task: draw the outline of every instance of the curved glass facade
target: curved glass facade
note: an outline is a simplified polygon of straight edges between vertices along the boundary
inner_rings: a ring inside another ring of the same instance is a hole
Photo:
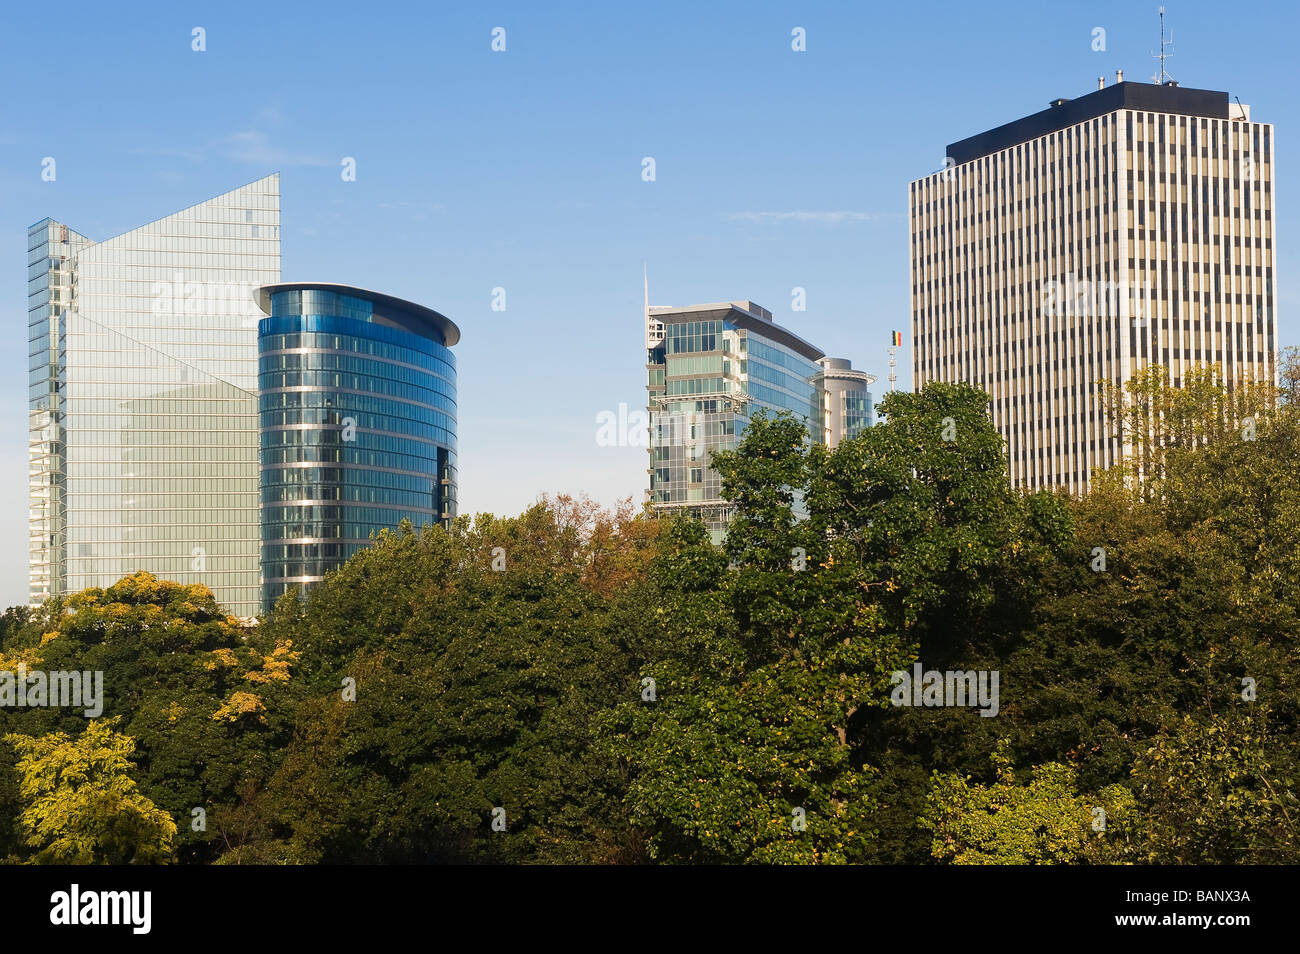
[[[417,527],[448,522],[456,513],[456,363],[450,347],[460,334],[448,320],[419,306],[344,286],[280,285],[263,289],[263,309],[270,312],[259,324],[258,346],[263,604],[267,609],[291,586],[308,587],[369,543],[371,534],[409,520]]]

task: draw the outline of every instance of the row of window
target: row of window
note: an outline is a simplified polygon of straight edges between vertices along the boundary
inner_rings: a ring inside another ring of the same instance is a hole
[[[280,335],[324,335],[373,340],[391,345],[437,356],[440,360],[454,368],[456,364],[454,355],[444,342],[398,328],[330,314],[307,314],[300,316],[272,316],[261,319],[258,325],[259,338],[278,341]],[[437,333],[431,327],[430,334]]]
[[[749,357],[753,359],[760,359],[769,364],[794,372],[795,376],[802,378],[810,378],[819,372],[821,368],[812,361],[799,355],[782,345],[764,340],[752,334],[747,336]]]
[[[448,407],[448,398],[454,407],[456,387],[441,378],[430,377],[430,386],[424,387],[369,375],[347,374],[338,372],[308,371],[261,372],[258,376],[259,390],[263,392],[283,388],[314,388],[323,390],[344,388],[365,393],[378,394],[433,406]]]
[[[731,383],[726,379],[719,377],[712,378],[691,378],[667,381],[667,392],[669,396],[725,393],[732,389]]]
[[[373,303],[366,299],[322,289],[295,289],[275,292],[271,296],[271,317],[299,317],[305,315],[327,315],[369,322],[373,316]]]
[[[454,431],[456,400],[443,397],[436,406],[409,402],[397,402],[364,394],[327,391],[295,391],[287,392],[261,393],[258,398],[259,414],[264,422],[269,419],[265,416],[283,410],[286,414],[284,423],[292,423],[293,416],[307,414],[317,410],[336,411],[342,416],[372,415],[377,419],[401,419],[446,426],[449,431]]]
[[[811,388],[803,395],[793,395],[751,379],[748,388],[749,395],[758,405],[773,410],[789,410],[798,417],[806,418],[810,414],[815,402],[815,394]]]
[[[299,349],[357,353],[404,363],[434,371],[455,380],[455,363],[449,360],[453,352],[426,339],[416,338],[426,344],[423,349],[372,338],[352,335],[302,332],[263,335],[259,338],[258,345],[260,354],[270,354],[286,350]],[[430,358],[439,363],[430,367]]]
[[[423,409],[422,420],[414,420],[409,417],[384,414],[351,413],[343,406],[328,408],[309,408],[290,411],[266,411],[261,414],[262,430],[268,430],[276,427],[304,424],[319,428],[342,429],[350,426],[357,431],[386,431],[454,446],[450,440],[456,421],[449,415],[430,409]],[[345,418],[350,419],[349,424],[344,423]]]
[[[298,499],[337,499],[341,488],[346,488],[347,492],[362,495],[376,491],[384,497],[394,496],[402,492],[418,495],[427,495],[437,478],[455,481],[458,475],[454,461],[442,468],[440,473],[421,474],[401,473],[361,468],[337,467],[283,467],[263,469],[261,482],[263,502]],[[362,496],[347,499],[367,499]]]
[[[332,486],[268,487],[263,489],[262,498],[264,503],[292,503],[296,501],[315,501],[326,500],[352,504],[384,504],[394,507],[413,509],[430,506],[430,501],[438,499],[439,483],[425,479],[425,488],[420,492],[381,489],[365,486]]]
[[[91,526],[77,526],[68,532],[69,545],[84,546],[102,545],[101,551],[117,555],[121,552],[138,551],[140,547],[151,547],[155,552],[166,553],[186,552],[197,556],[218,555],[222,544],[227,544],[238,552],[248,552],[241,544],[251,543],[259,538],[258,521],[253,521],[240,524],[216,525],[215,521],[221,515],[214,513],[211,518],[214,523],[196,523],[178,526],[165,525]],[[202,554],[192,554],[195,548],[201,550]],[[114,545],[122,547],[121,551],[114,550]]]
[[[163,461],[168,466],[139,471],[137,461],[83,461],[69,458],[66,469],[68,479],[109,479],[126,481],[151,479],[185,481],[185,493],[194,492],[203,480],[222,481],[214,486],[227,487],[226,481],[248,479],[249,470],[256,471],[256,466],[244,461],[231,461],[223,458],[204,459],[203,455],[182,454]]]
[[[207,526],[211,520],[214,533],[236,525],[255,526],[259,520],[255,487],[242,494],[220,493],[205,494],[200,499],[190,495],[173,495],[142,492],[135,494],[125,491],[112,495],[73,494],[68,507],[77,517],[69,534],[74,540],[82,528],[108,528],[116,532],[133,532],[156,536],[159,532],[148,528],[173,527],[184,524],[193,525],[178,536],[169,530],[169,538],[184,539],[194,535],[193,526]]]
[[[724,360],[720,353],[700,356],[688,357],[671,356],[666,359],[666,372],[668,376],[694,375],[727,373],[724,369]]]
[[[368,450],[349,444],[340,447],[298,446],[264,448],[261,452],[261,463],[264,468],[293,463],[332,463],[385,468],[395,470],[436,473],[436,448],[422,445],[428,453],[424,456]]]
[[[321,459],[310,455],[328,451],[348,450],[361,453],[375,451],[394,455],[407,461],[403,469],[420,469],[422,461],[437,460],[437,445],[431,442],[397,437],[366,431],[357,431],[352,441],[345,440],[345,433],[342,429],[308,430],[263,430],[260,441],[262,459],[266,462],[268,454],[286,453],[290,455],[289,460],[312,460]]]
[[[807,392],[810,397],[815,393],[815,387],[810,380],[813,372],[810,371],[807,377],[781,369],[772,367],[751,357],[747,364],[748,378],[752,385],[755,380],[763,381],[796,394]]]
[[[392,532],[398,530],[401,516],[409,518],[415,528],[438,525],[441,521],[440,515],[432,511],[401,514],[391,522],[385,519],[374,523],[328,523],[276,526],[267,528],[267,533],[263,539],[263,545],[282,546],[282,541],[307,541],[299,544],[291,543],[287,546],[309,546],[318,541],[364,542],[386,529]],[[271,572],[264,564],[262,571],[264,576],[278,575]],[[331,569],[339,568],[335,564]]]
[[[292,353],[264,354],[259,357],[259,374],[287,372],[323,371],[365,376],[378,380],[390,380],[436,390],[440,383],[454,392],[455,384],[454,372],[440,375],[437,369],[420,369],[375,358],[336,353],[309,352],[305,353]]]

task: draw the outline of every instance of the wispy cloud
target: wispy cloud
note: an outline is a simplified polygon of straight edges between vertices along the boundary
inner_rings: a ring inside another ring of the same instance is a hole
[[[177,158],[195,162],[203,161],[214,155],[230,160],[280,168],[292,166],[313,166],[326,167],[336,165],[339,160],[291,152],[274,144],[269,134],[257,129],[235,131],[224,137],[187,148],[174,148],[133,147],[127,151],[131,154],[157,156],[167,158]]]
[[[337,164],[337,159],[332,160],[319,157],[291,153],[284,149],[273,145],[269,135],[258,130],[246,130],[233,133],[226,138],[224,145],[228,158],[238,161],[279,167],[290,166],[329,166]]]
[[[727,218],[734,221],[742,221],[758,224],[778,224],[788,222],[796,222],[822,224],[836,224],[890,218],[895,217],[896,213],[884,213],[843,210],[833,211],[791,211],[785,212],[763,211],[750,211],[730,213]]]
[[[377,207],[383,209],[408,209],[413,210],[415,219],[423,219],[426,213],[436,213],[441,211],[445,208],[441,203],[428,201],[413,202],[407,201],[377,202]]]

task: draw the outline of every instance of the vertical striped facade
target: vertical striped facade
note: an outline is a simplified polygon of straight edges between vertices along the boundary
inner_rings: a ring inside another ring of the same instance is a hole
[[[992,420],[1005,438],[1013,485],[1085,491],[1092,470],[1116,464],[1125,453],[1104,414],[1101,381],[1119,384],[1153,362],[1165,367],[1175,385],[1196,365],[1215,365],[1227,380],[1276,378],[1273,126],[1249,121],[1249,107],[1228,104],[1226,93],[1124,82],[950,146],[945,169],[910,183],[913,379],[917,389],[931,381],[968,382],[990,393]]]

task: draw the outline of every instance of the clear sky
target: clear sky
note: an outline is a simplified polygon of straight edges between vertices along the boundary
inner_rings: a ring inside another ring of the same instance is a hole
[[[885,379],[889,330],[904,330],[898,384],[910,387],[906,199],[908,181],[942,167],[946,144],[1095,89],[1098,75],[1150,81],[1159,35],[1156,2],[822,3],[267,3],[6,3],[0,17],[0,307],[8,342],[0,357],[0,607],[26,601],[26,227],[48,215],[95,239],[105,239],[275,171],[282,172],[282,278],[351,283],[416,300],[459,323],[461,512],[517,513],[543,492],[586,492],[606,502],[644,492],[646,456],[641,448],[598,446],[595,419],[601,411],[644,407],[642,267],[648,267],[652,305],[750,299],[827,352]],[[1277,127],[1280,340],[1297,344],[1293,327],[1296,206],[1290,201],[1291,131],[1297,127],[1296,4],[1175,1],[1165,4],[1175,40],[1167,71],[1184,86],[1226,90]],[[341,181],[341,158],[356,158],[356,182]],[[206,53],[191,50],[194,27],[206,30]],[[56,181],[41,181],[45,156],[57,161]],[[806,312],[791,310],[795,287],[806,289]],[[643,157],[655,158],[655,182],[642,180]],[[794,28],[806,31],[806,52],[792,51]],[[505,28],[505,52],[491,50],[495,27]],[[496,287],[506,289],[505,312],[491,310]],[[1093,51],[1095,26],[1105,29],[1106,51]]]

